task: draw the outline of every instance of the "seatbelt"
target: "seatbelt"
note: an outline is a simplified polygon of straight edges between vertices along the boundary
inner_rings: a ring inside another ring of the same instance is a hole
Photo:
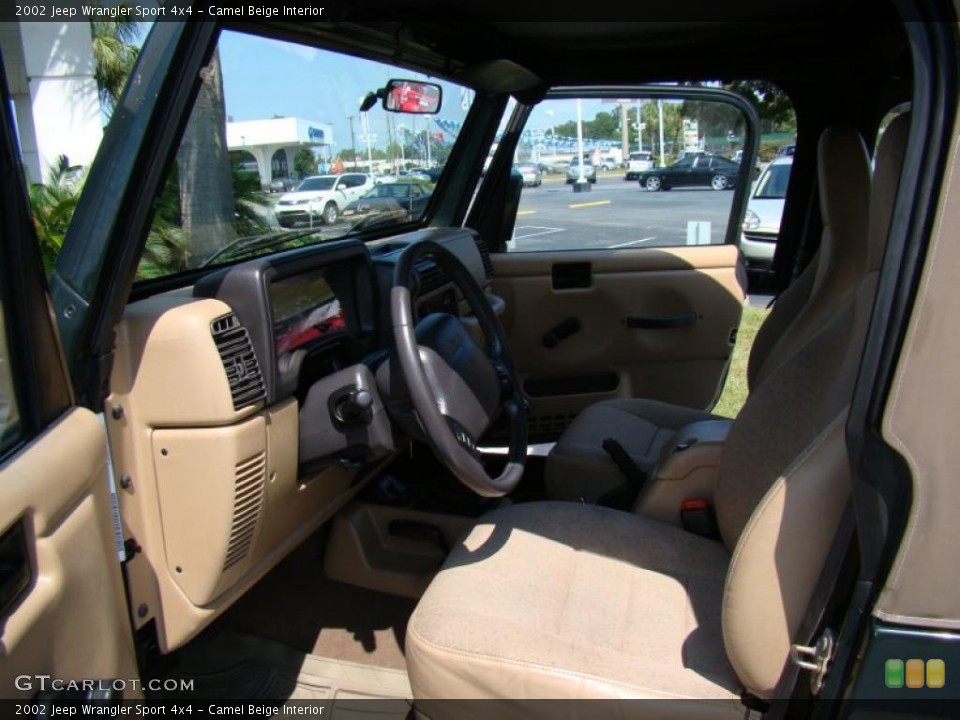
[[[801,668],[811,672],[812,691],[815,696],[819,691],[836,651],[835,634],[828,628],[818,637],[814,646],[810,647],[821,624],[850,552],[856,525],[852,497],[847,503],[816,585],[812,593],[805,613],[794,637],[795,642],[791,647],[791,655],[775,688],[770,708],[764,716],[766,720],[781,720],[785,717]]]
[[[646,472],[635,463],[633,459],[618,440],[612,437],[605,439],[602,443],[602,449],[607,453],[626,479],[626,482],[619,485],[601,496],[597,500],[597,505],[605,506],[620,509],[629,509],[645,483],[647,478]]]

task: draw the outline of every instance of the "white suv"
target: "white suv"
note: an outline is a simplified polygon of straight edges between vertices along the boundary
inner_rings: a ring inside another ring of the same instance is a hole
[[[301,223],[310,225],[321,222],[329,225],[335,223],[344,207],[351,202],[360,198],[375,185],[368,175],[360,173],[346,173],[341,175],[332,175],[312,176],[305,179],[292,191],[281,196],[275,207],[275,214],[280,227],[291,228]]]
[[[629,154],[626,170],[625,180],[632,181],[637,180],[640,173],[646,172],[656,167],[653,157],[653,153],[648,151],[637,151]]]

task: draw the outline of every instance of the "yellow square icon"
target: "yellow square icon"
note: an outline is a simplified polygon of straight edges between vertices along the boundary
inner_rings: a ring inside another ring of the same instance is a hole
[[[922,688],[924,685],[925,665],[923,660],[919,659],[910,659],[906,661],[905,673],[906,681],[905,683],[908,688]]]
[[[942,688],[945,684],[945,662],[941,659],[932,659],[927,661],[926,666],[926,685],[930,688]]]

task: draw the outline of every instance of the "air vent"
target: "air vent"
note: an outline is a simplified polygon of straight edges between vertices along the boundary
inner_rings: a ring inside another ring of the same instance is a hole
[[[245,558],[249,552],[261,512],[263,500],[264,480],[266,464],[264,451],[237,464],[235,474],[234,509],[229,543],[223,569],[225,571]]]
[[[486,277],[489,278],[493,276],[493,265],[489,250],[485,241],[478,235],[477,235],[475,239],[476,246],[481,256]]]
[[[445,273],[441,267],[431,262],[419,264],[417,274],[418,274],[419,284],[418,295],[426,295],[438,289],[449,282]]]
[[[265,385],[248,332],[239,322],[235,315],[231,314],[215,319],[211,324],[212,335],[217,346],[227,377],[231,392],[234,409],[238,410],[264,400],[265,396]]]

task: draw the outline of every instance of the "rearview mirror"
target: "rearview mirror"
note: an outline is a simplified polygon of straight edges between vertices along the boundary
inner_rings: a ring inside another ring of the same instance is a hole
[[[429,83],[413,80],[399,80],[395,79],[389,81],[383,91],[383,108],[390,112],[409,114],[436,114],[441,110],[442,88],[437,84]]]

